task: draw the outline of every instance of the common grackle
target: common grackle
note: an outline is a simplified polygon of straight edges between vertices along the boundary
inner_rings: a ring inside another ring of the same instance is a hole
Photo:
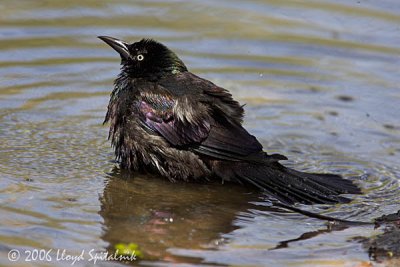
[[[361,194],[360,189],[350,181],[334,174],[303,173],[280,165],[279,160],[287,160],[285,156],[277,154],[268,155],[255,137],[247,132],[242,125],[244,109],[227,90],[188,71],[186,66],[178,56],[164,45],[151,39],[146,39],[130,44],[112,37],[100,36],[98,37],[119,53],[121,57],[121,71],[115,81],[104,123],[110,122],[109,138],[115,150],[115,155],[122,168],[134,170],[144,170],[158,173],[172,181],[181,180],[185,181],[219,179],[256,187],[265,191],[271,197],[289,204],[298,202],[306,204],[347,202],[350,200],[339,194]]]

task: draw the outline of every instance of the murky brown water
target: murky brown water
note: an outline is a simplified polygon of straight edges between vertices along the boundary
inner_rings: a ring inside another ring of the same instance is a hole
[[[7,254],[10,250],[65,249],[71,254],[79,254],[83,249],[101,252],[111,248],[117,243],[138,243],[145,255],[143,264],[159,266],[179,262],[184,266],[210,265],[293,266],[354,266],[368,259],[368,254],[359,243],[350,240],[356,236],[371,236],[381,232],[366,226],[328,232],[324,222],[298,215],[269,209],[261,194],[230,185],[171,184],[155,177],[131,177],[116,170],[107,136],[107,127],[102,125],[113,80],[120,68],[116,53],[97,39],[96,35],[108,35],[134,41],[144,37],[152,37],[165,43],[180,55],[192,71],[229,89],[241,103],[246,103],[246,127],[258,137],[268,151],[283,153],[291,159],[287,164],[301,170],[341,173],[361,186],[367,194],[354,197],[353,203],[331,207],[313,206],[306,209],[340,217],[364,221],[399,210],[400,146],[400,5],[396,0],[378,1],[275,1],[106,1],[99,0],[63,1],[23,1],[1,0],[0,8],[0,265],[10,265]],[[279,249],[272,249],[283,242],[304,235],[309,239],[290,242]],[[71,265],[69,261],[48,263],[36,261],[35,265]],[[76,262],[75,266],[94,264],[87,261]],[[30,265],[21,258],[15,265]]]

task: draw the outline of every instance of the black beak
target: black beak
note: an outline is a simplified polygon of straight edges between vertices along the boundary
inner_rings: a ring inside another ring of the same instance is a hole
[[[127,60],[131,58],[131,56],[128,49],[128,44],[125,42],[115,38],[106,36],[98,36],[99,40],[100,39],[109,45],[116,51],[120,54],[121,58]]]

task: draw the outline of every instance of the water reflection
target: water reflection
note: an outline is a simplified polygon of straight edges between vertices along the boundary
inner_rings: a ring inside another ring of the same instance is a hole
[[[232,184],[171,183],[160,178],[149,175],[139,174],[134,175],[130,172],[115,168],[108,178],[104,193],[100,199],[101,203],[100,215],[104,218],[104,233],[102,238],[110,244],[109,250],[113,250],[113,246],[118,243],[138,243],[145,255],[146,260],[158,260],[170,262],[180,262],[182,257],[171,254],[167,249],[172,248],[211,249],[222,243],[221,234],[228,233],[237,228],[232,223],[239,212],[244,212],[253,207],[251,203],[259,199],[261,194]]]

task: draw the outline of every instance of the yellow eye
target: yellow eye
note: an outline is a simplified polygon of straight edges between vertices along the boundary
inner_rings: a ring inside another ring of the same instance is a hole
[[[145,57],[141,54],[140,53],[137,57],[138,62],[139,61],[142,61],[144,58]]]

